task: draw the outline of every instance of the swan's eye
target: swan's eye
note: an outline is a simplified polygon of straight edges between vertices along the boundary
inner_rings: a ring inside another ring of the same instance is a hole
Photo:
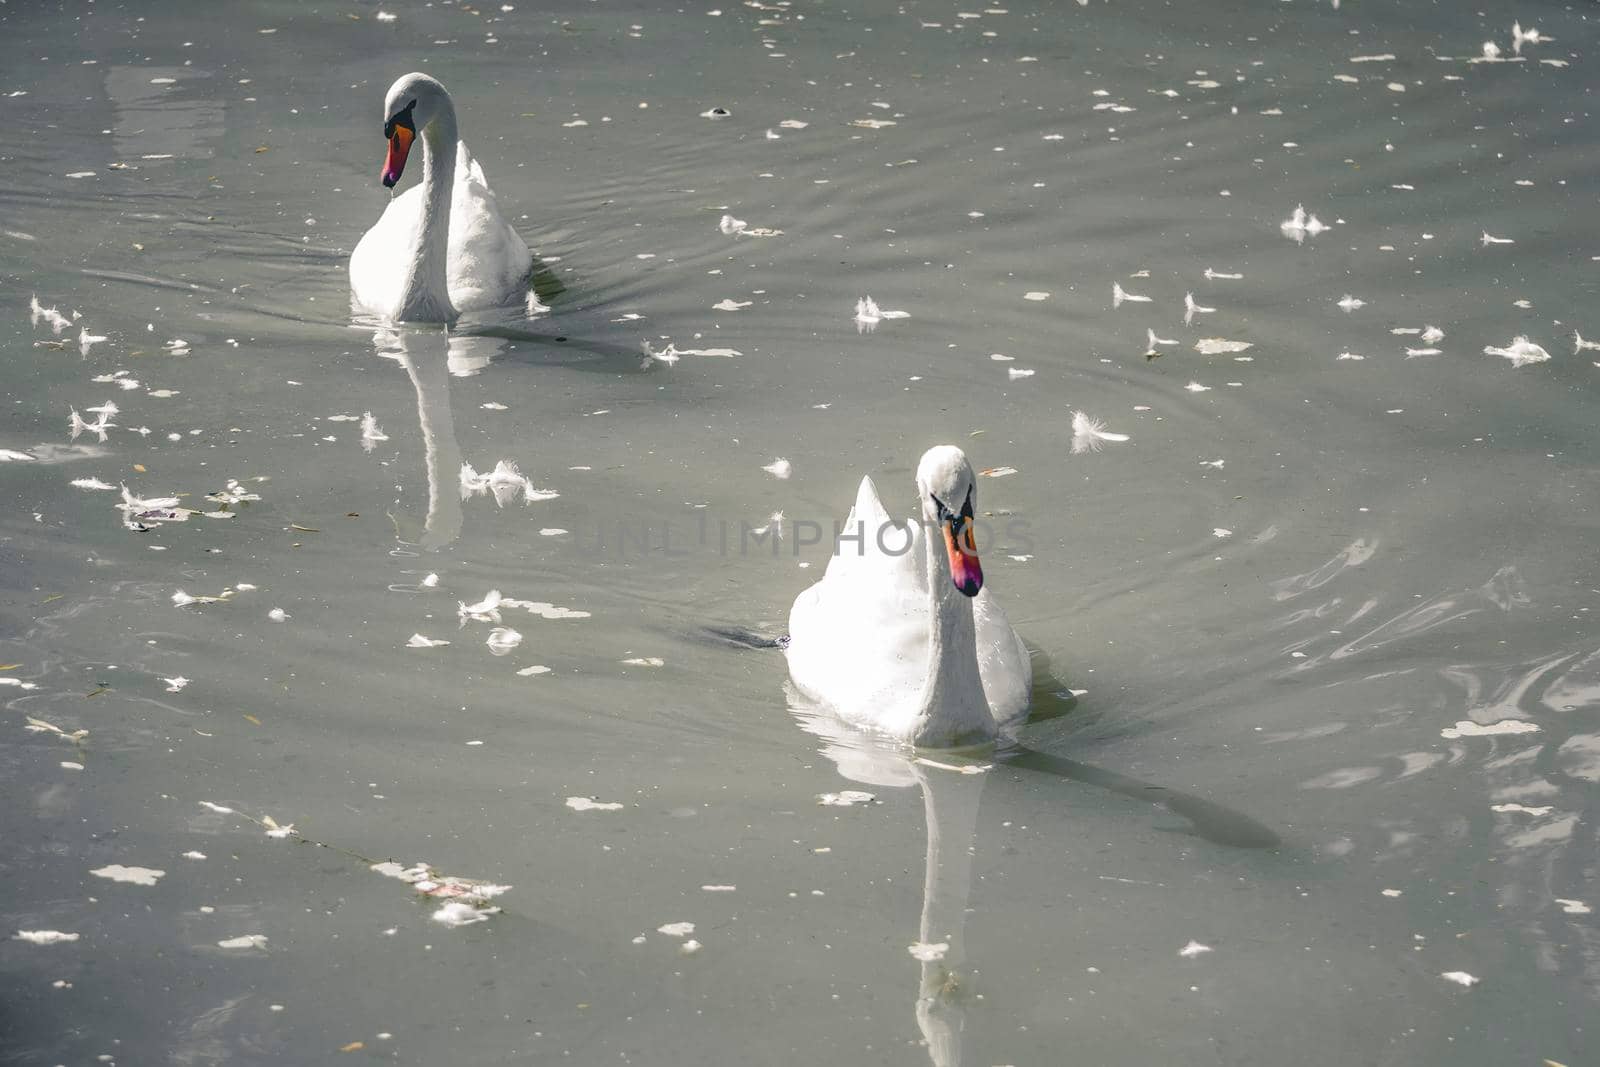
[[[396,127],[401,126],[415,132],[413,113],[416,103],[415,99],[397,112],[384,124],[384,138],[392,138]]]
[[[937,519],[941,522],[950,521],[954,516],[950,510],[936,495],[930,494],[930,500],[935,504]]]

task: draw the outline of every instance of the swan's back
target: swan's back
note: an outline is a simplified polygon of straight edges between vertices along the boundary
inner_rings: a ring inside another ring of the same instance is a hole
[[[526,244],[499,211],[497,199],[476,159],[472,157],[464,143],[459,143],[450,219],[447,282],[452,302],[459,311],[498,306],[526,290],[533,257]]]

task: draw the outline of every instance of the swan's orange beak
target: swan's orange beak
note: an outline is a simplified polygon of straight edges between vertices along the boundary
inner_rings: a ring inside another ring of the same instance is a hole
[[[949,519],[941,525],[949,560],[953,583],[960,592],[969,597],[975,597],[982,588],[983,576],[973,535],[970,515],[964,514]]]
[[[415,137],[415,130],[408,124],[395,122],[390,125],[387,155],[382,175],[382,182],[385,187],[392,188],[401,178],[408,154]]]

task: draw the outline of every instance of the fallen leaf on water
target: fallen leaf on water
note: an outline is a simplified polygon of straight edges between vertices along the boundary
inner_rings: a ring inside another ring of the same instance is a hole
[[[259,146],[254,150],[256,154],[264,153],[270,150],[269,146],[263,145]]]
[[[86,697],[94,697],[110,690],[110,686],[100,685],[97,688],[86,694]]]
[[[253,724],[258,726],[262,725],[261,720],[251,714],[245,713],[242,717]]]
[[[309,527],[294,523],[291,523],[290,529],[302,532],[321,532],[318,528]]]
[[[346,1053],[361,1050],[365,1048],[364,1042],[357,1040],[349,1043],[340,1047],[339,1052]]]
[[[17,669],[22,665],[20,664],[6,664],[4,665],[0,665],[0,671],[7,671]]]
[[[132,469],[141,473],[147,473],[147,468],[143,464],[135,463]]]

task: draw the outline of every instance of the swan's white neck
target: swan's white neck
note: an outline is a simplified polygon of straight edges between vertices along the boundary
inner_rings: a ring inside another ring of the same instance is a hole
[[[995,723],[984,692],[978,666],[973,601],[955,588],[939,528],[935,522],[925,522],[920,532],[929,600],[930,630],[926,674],[909,741],[921,747],[951,747],[990,740],[995,734]]]
[[[416,246],[407,265],[396,319],[414,322],[451,322],[458,316],[448,293],[447,274],[450,214],[456,167],[458,135],[453,105],[446,94],[437,102],[435,115],[420,132],[424,157],[422,189],[423,205]]]

